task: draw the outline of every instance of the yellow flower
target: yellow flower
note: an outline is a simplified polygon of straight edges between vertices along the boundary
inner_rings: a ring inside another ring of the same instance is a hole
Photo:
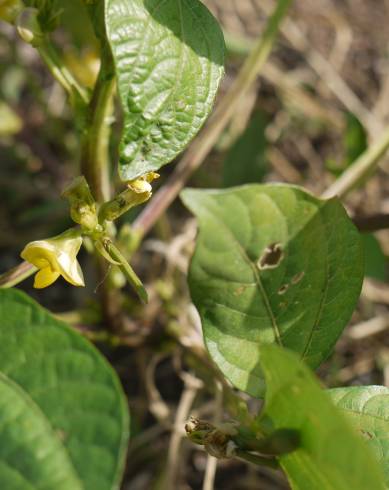
[[[132,181],[127,181],[127,188],[112,200],[103,204],[100,208],[99,213],[99,219],[100,223],[107,221],[112,221],[116,219],[133,207],[141,204],[149,200],[152,194],[152,189],[151,182],[159,177],[159,174],[154,172],[150,172]]]
[[[145,199],[151,197],[152,189],[151,182],[156,179],[159,178],[159,174],[155,172],[148,172],[148,173],[134,180],[127,182],[128,187],[136,193],[139,194],[146,194]]]
[[[25,260],[29,262],[39,269],[35,276],[34,287],[39,289],[44,288],[52,284],[61,276],[67,281],[75,286],[84,286],[84,280],[82,271],[76,257],[82,244],[82,238],[73,230],[68,230],[60,235],[49,239],[44,240],[34,241],[26,245],[20,255]]]

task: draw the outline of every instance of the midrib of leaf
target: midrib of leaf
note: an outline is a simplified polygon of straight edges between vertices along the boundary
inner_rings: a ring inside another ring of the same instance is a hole
[[[326,270],[325,279],[325,285],[324,289],[319,305],[318,311],[315,320],[314,324],[310,330],[308,339],[306,345],[302,354],[302,359],[305,359],[312,343],[313,337],[316,331],[322,316],[323,311],[326,298],[327,298],[329,282],[329,276],[328,253],[328,241],[325,242],[327,253],[325,256],[325,266]],[[323,224],[326,230],[327,228],[326,221],[322,220]],[[321,211],[321,208],[318,209]]]
[[[256,266],[250,259],[243,247],[237,238],[228,226],[216,215],[210,215],[216,217],[219,224],[221,224],[236,245],[243,259],[249,266],[253,272],[256,284],[259,290],[267,313],[271,321],[272,326],[275,337],[277,343],[282,346],[281,336],[280,333],[276,318],[273,312],[265,289],[259,274],[258,274]]]
[[[207,45],[208,55],[210,55],[210,45],[207,33],[204,29],[201,22],[200,16],[196,13],[195,9],[191,7],[190,0],[188,4],[187,2],[188,7],[192,12],[193,14],[198,20],[199,29],[202,31],[204,39],[208,40],[207,41]],[[207,86],[211,86],[210,80],[211,76],[212,69],[213,69],[211,65],[209,65],[207,71]]]
[[[181,38],[179,60],[177,74],[176,74],[174,86],[167,100],[168,103],[171,99],[176,93],[178,84],[181,80],[184,69],[185,49],[185,41],[186,43],[184,25],[182,7],[181,0],[177,0],[180,17]],[[159,113],[162,109],[159,110],[158,115]]]
[[[180,12],[180,20],[182,41],[180,44],[180,51],[178,67],[175,78],[175,82],[170,94],[166,101],[154,115],[155,119],[164,109],[164,108],[176,93],[178,84],[182,77],[182,74],[184,70],[185,46],[185,36],[181,0],[177,0],[179,12]],[[134,64],[134,67],[138,65],[139,57],[144,48],[153,14],[154,14],[169,0],[161,0],[161,3],[157,4],[150,15],[145,28],[145,33]],[[137,152],[133,155],[132,160],[135,161],[142,149],[143,143],[149,134],[147,134],[140,138]],[[131,127],[135,126],[137,122],[143,114],[141,112],[132,123]]]
[[[139,58],[144,48],[148,36],[150,25],[152,21],[152,14],[150,14],[146,23],[143,37],[135,60],[132,69],[133,72],[138,65]],[[169,0],[161,0],[161,2],[155,6],[153,10],[153,14],[155,14],[163,4]],[[139,119],[141,118],[142,113],[139,113],[136,117],[132,122],[131,127],[134,127]],[[139,154],[143,145],[141,144],[138,145],[138,150],[132,159],[134,161]],[[122,94],[127,97],[123,100],[123,105],[127,105],[128,94]],[[141,136],[143,137],[139,140],[143,143],[146,137],[147,136]],[[121,71],[117,67],[117,71]],[[126,125],[127,120],[124,124]],[[114,64],[116,65],[116,60]]]
[[[64,453],[67,459],[69,466],[72,471],[72,477],[79,483],[80,489],[84,488],[82,481],[80,479],[69,453],[67,447],[63,443],[57,432],[53,429],[47,416],[25,390],[12,379],[2,372],[0,372],[0,377],[8,383],[20,396],[26,400],[27,404],[31,406],[33,410],[41,416],[43,421],[46,426],[48,430],[52,435],[58,442]]]

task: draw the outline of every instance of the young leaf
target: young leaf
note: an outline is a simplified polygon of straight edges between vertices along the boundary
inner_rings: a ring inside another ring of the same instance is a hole
[[[265,407],[259,421],[271,430],[284,429],[300,430],[300,447],[294,452],[282,456],[278,459],[287,474],[293,490],[364,490],[368,489],[381,490],[385,488],[382,471],[365,441],[354,432],[346,419],[333,405],[329,397],[320,387],[310,370],[292,353],[275,346],[266,346],[261,349],[261,362],[267,386]]]
[[[372,234],[363,234],[362,237],[364,249],[365,261],[365,276],[376,279],[381,281],[385,281],[387,276],[388,260],[383,251],[379,242],[376,237]]]
[[[363,125],[355,115],[351,113],[346,113],[347,127],[343,139],[344,144],[346,152],[346,159],[345,166],[350,166],[368,147],[368,138],[367,133]]]
[[[128,415],[126,403],[118,379],[109,365],[91,344],[67,326],[54,318],[45,310],[23,293],[16,290],[0,290],[0,439],[0,488],[27,490],[34,488],[54,488],[60,490],[110,490],[117,487],[121,476],[128,434]]]
[[[124,112],[124,130],[120,151],[119,172],[122,180],[131,180],[147,172],[156,170],[168,163],[181,151],[197,133],[209,114],[223,73],[224,41],[220,27],[205,6],[197,0],[106,0],[105,18],[107,34],[115,62],[118,85]]]
[[[344,160],[340,162],[333,158],[327,160],[326,165],[328,170],[337,176],[343,173],[368,147],[368,140],[367,133],[364,127],[355,115],[349,112],[345,113],[347,123],[343,137],[344,155]]]
[[[380,462],[384,470],[385,474],[386,483],[389,489],[389,442],[388,438],[389,426],[389,389],[382,386],[355,387],[339,388],[329,390],[329,394],[337,407],[342,409],[354,427],[362,434]]]
[[[230,149],[225,159],[223,167],[223,187],[261,182],[267,171],[266,150],[267,143],[265,135],[266,122],[264,114],[260,112],[256,112],[253,116],[247,128]]]
[[[300,354],[311,367],[317,367],[329,354],[351,315],[359,295],[363,276],[362,250],[359,234],[338,200],[320,200],[296,187],[284,185],[248,185],[239,188],[215,191],[185,190],[182,195],[184,203],[199,219],[200,232],[190,270],[189,283],[192,298],[200,314],[206,343],[211,356],[227,378],[236,386],[254,396],[263,394],[263,381],[259,364],[259,353],[262,345],[276,342]]]

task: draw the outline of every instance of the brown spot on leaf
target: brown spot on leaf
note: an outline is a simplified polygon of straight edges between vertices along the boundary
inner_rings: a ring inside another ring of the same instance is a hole
[[[301,271],[301,272],[297,274],[292,278],[291,283],[294,285],[298,284],[303,278],[305,276],[305,272],[303,271]]]
[[[361,432],[364,437],[368,439],[373,439],[373,435],[369,432],[362,429],[360,429]]]
[[[272,243],[266,247],[258,261],[257,265],[260,270],[271,269],[278,267],[278,266],[284,257],[283,249],[280,243]]]
[[[67,437],[67,433],[63,430],[62,429],[58,429],[57,431],[56,429],[56,433],[59,438],[62,442],[66,441]]]
[[[233,294],[235,295],[233,296],[239,296],[243,294],[246,289],[246,287],[245,286],[241,286],[235,290]]]
[[[281,286],[278,291],[278,294],[281,295],[285,294],[289,287],[289,284],[285,284]]]

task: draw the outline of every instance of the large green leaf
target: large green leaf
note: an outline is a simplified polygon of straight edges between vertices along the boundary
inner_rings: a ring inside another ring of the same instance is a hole
[[[184,203],[198,216],[200,229],[195,252],[190,269],[189,282],[192,297],[201,317],[206,344],[212,357],[226,376],[239,388],[255,396],[263,394],[263,383],[259,362],[260,345],[276,342],[299,353],[311,367],[317,367],[329,354],[351,315],[359,295],[363,276],[363,260],[359,234],[337,199],[320,200],[296,187],[283,185],[248,185],[242,187],[219,191],[186,190],[182,195]]]
[[[128,415],[126,403],[118,379],[110,366],[91,344],[63,323],[55,319],[45,310],[23,293],[16,290],[0,290],[0,488],[6,490],[31,490],[40,488],[50,490],[109,490],[118,488],[128,436]]]
[[[198,131],[210,112],[223,71],[224,51],[224,39],[218,24],[203,4],[197,0],[107,0],[105,13],[107,34],[115,61],[119,90],[124,111],[124,131],[121,145],[119,170],[122,180],[131,180],[146,172],[159,169],[181,152]]]
[[[370,447],[371,446],[384,469],[385,473],[387,487],[389,488],[389,388],[380,386],[337,388],[329,391],[330,394],[337,407],[341,408],[345,413],[351,422],[365,438]]]
[[[301,445],[296,451],[280,457],[280,462],[287,474],[293,490],[380,490],[385,489],[383,473],[364,439],[358,436],[346,419],[333,405],[326,392],[322,390],[310,370],[292,353],[273,345],[263,347],[261,351],[261,362],[267,386],[265,407],[259,421],[271,430],[282,429],[294,429],[300,431]]]

